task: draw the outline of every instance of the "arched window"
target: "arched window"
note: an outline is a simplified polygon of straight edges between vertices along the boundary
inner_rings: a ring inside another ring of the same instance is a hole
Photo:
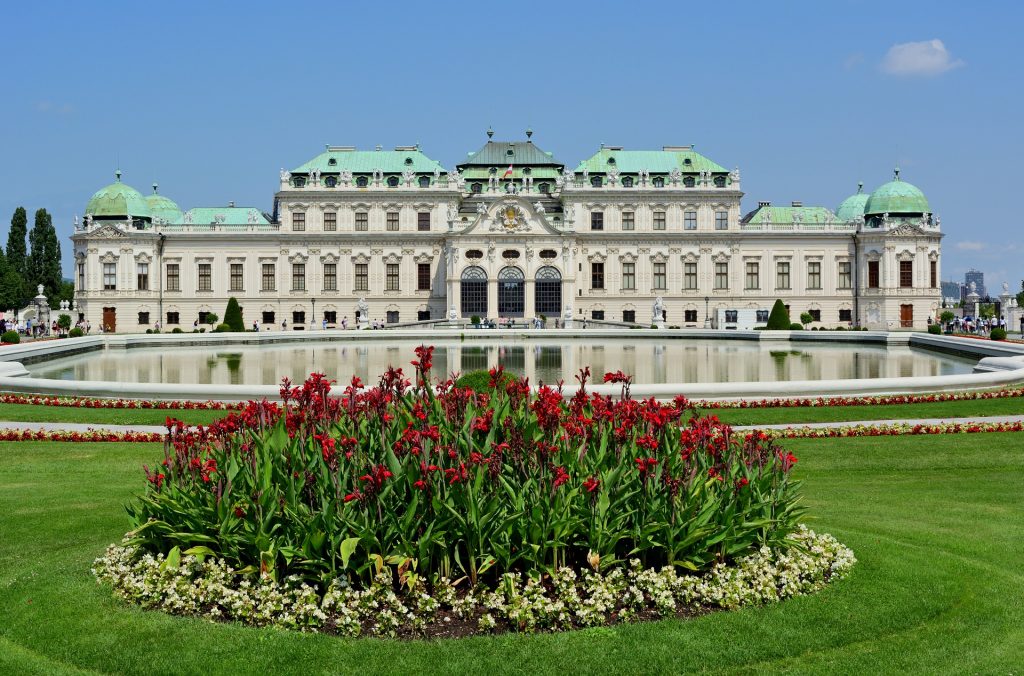
[[[358,176],[356,179],[356,187],[364,188],[368,186],[368,178],[365,176]]]
[[[293,177],[293,186],[299,188],[306,186],[306,178],[301,176],[297,176]]]
[[[525,280],[523,272],[517,267],[511,266],[502,269],[498,275],[498,313],[500,317],[524,317],[525,293]]]
[[[483,252],[478,249],[471,249],[466,252],[466,257],[469,259],[479,259],[483,258]]]
[[[461,305],[462,317],[478,316],[483,318],[487,317],[487,276],[485,271],[477,266],[469,266],[462,272],[460,285]]]
[[[592,176],[590,181],[592,187],[599,188],[602,186],[602,177],[598,175],[599,176]]]
[[[393,188],[398,187],[399,183],[399,178],[396,176],[389,176],[387,179],[387,186]]]
[[[550,185],[547,183],[540,183],[538,186],[539,192],[543,193],[544,194],[548,194],[550,191]]]
[[[634,181],[633,177],[627,176],[621,179],[622,186],[626,188],[630,188],[634,186]]]
[[[333,176],[329,176],[324,179],[324,183],[326,187],[333,188],[337,186],[337,181],[338,181],[337,177]]]
[[[430,188],[430,178],[427,176],[420,176],[418,180],[418,184],[420,188]]]
[[[328,166],[336,166],[338,161],[334,158],[330,158],[328,161]]]
[[[664,188],[664,177],[658,176],[653,179],[652,182],[653,187],[658,188]]]
[[[550,266],[540,267],[536,274],[535,291],[535,313],[540,315],[560,317],[560,310],[562,303],[561,291],[562,291],[561,275],[557,268]]]
[[[726,178],[723,176],[716,176],[713,178],[715,187],[722,188],[726,187]]]
[[[475,183],[471,184],[471,192],[474,193],[481,193],[482,191],[482,184],[477,182],[478,183]]]
[[[683,180],[684,187],[691,188],[695,187],[695,181],[694,177],[690,176],[686,176]]]

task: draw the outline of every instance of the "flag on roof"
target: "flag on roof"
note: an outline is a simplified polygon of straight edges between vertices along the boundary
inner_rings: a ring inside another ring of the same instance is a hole
[[[503,176],[503,178],[508,178],[512,176],[513,172],[513,166],[510,162],[510,164],[508,168],[505,172]]]

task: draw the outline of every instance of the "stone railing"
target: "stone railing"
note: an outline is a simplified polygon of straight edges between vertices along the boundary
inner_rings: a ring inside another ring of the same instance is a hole
[[[852,233],[857,232],[858,227],[855,223],[837,222],[828,223],[824,222],[804,222],[794,223],[779,222],[777,223],[752,223],[740,224],[740,231],[745,232],[799,232]]]

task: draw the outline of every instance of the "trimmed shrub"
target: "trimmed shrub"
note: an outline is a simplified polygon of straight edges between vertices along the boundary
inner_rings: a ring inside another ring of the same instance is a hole
[[[236,332],[245,332],[244,320],[238,302],[235,297],[230,297],[226,307],[223,325],[229,326],[228,330]]]
[[[234,330],[226,323],[221,323],[216,326],[211,332],[216,333],[231,332]]]
[[[804,312],[800,314],[800,322],[805,325],[813,323],[813,316],[808,312]]]
[[[788,312],[781,299],[777,299],[773,305],[766,327],[769,330],[785,330],[789,328],[791,324]]]
[[[79,327],[75,327],[70,330],[68,335],[72,338],[81,337],[84,335],[84,331]]]
[[[1006,330],[1000,327],[997,327],[991,330],[990,339],[996,341],[1002,341],[1006,340],[1007,335]]]
[[[4,333],[0,338],[0,342],[10,344],[16,344],[20,343],[20,335],[16,332],[18,331],[10,330]]]
[[[456,382],[456,386],[464,388],[469,388],[476,392],[488,392],[491,388],[491,381],[492,375],[490,371],[480,370],[475,370],[462,375]],[[498,380],[502,389],[508,384],[515,381],[515,376],[507,372],[501,371]]]
[[[799,330],[804,330],[804,328],[803,324],[796,322],[794,322],[790,324],[789,329],[794,331]]]
[[[172,329],[171,333],[174,334],[179,334],[183,333],[183,331],[180,327],[176,327]]]
[[[473,315],[470,320],[472,325],[476,326],[480,324],[481,323],[481,319],[478,315]]]
[[[937,335],[941,335],[941,327],[937,324],[933,323],[928,325],[927,330],[929,334]]]

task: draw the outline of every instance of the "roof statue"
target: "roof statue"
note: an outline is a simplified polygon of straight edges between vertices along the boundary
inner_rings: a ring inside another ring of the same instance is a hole
[[[406,185],[410,185],[415,177],[415,172],[411,169],[405,169],[402,173],[402,178]]]
[[[669,175],[670,180],[674,185],[678,185],[682,177],[682,173],[678,167],[674,167],[670,170]]]
[[[440,166],[435,166],[434,170],[433,171],[433,176],[435,184],[439,181],[441,170]]]
[[[607,175],[609,183],[613,185],[617,182],[619,176],[619,172],[618,168],[613,166],[608,170]]]
[[[288,181],[290,178],[290,172],[287,171],[282,167],[280,171],[280,180],[283,181]]]
[[[545,214],[545,208],[542,202],[538,201],[533,205],[537,214],[541,215]]]
[[[1003,294],[1004,295],[1008,295],[1009,293],[1009,287],[1008,283],[1004,281],[1002,284]]]
[[[340,172],[339,177],[343,184],[347,184],[351,183],[353,176],[353,172],[349,169],[345,169]]]
[[[481,215],[485,214],[487,210],[487,205],[483,202],[479,202],[477,206],[476,212]]]
[[[733,183],[740,183],[740,170],[738,166],[730,173],[730,178]]]

